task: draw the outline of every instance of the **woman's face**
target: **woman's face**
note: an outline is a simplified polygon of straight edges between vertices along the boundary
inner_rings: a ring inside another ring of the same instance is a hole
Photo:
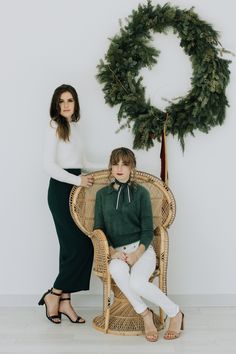
[[[129,180],[131,171],[131,167],[123,162],[121,159],[117,164],[113,164],[112,167],[112,173],[113,177],[114,177],[120,182],[125,183]]]
[[[62,93],[59,100],[60,114],[64,117],[69,121],[71,121],[72,116],[74,113],[75,104],[74,99],[71,93],[69,92],[65,92],[63,93]]]

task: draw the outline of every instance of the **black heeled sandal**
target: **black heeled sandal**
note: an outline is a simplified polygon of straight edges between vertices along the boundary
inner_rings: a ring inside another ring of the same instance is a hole
[[[60,316],[61,314],[65,316],[73,323],[84,324],[86,321],[80,316],[79,315],[75,321],[73,321],[69,315],[63,312],[59,312]],[[60,301],[65,301],[65,300],[69,301],[72,299],[69,297],[67,298],[61,298]]]
[[[60,324],[62,322],[60,321],[55,321],[55,319],[60,319],[61,321],[61,316],[59,312],[57,315],[53,315],[49,316],[48,313],[47,309],[47,305],[45,301],[45,299],[46,295],[51,294],[58,296],[62,296],[60,295],[62,294],[56,293],[52,290],[52,288],[50,289],[46,292],[45,292],[40,300],[39,299],[38,305],[45,305],[46,315],[46,316],[52,323],[56,324]]]

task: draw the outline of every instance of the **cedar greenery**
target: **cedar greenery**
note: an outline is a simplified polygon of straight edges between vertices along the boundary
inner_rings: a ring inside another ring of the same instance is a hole
[[[133,148],[138,149],[144,148],[147,150],[154,145],[154,139],[160,141],[164,125],[166,124],[166,134],[177,135],[184,150],[184,139],[188,133],[194,135],[194,130],[198,129],[203,132],[208,133],[211,128],[222,124],[225,118],[226,107],[228,103],[225,91],[230,77],[229,65],[230,61],[222,58],[222,49],[218,40],[219,34],[213,29],[211,25],[200,19],[193,9],[181,10],[176,6],[172,6],[168,3],[163,6],[158,5],[154,7],[150,0],[144,5],[139,5],[137,10],[133,10],[132,15],[130,15],[126,26],[121,26],[120,33],[112,38],[110,46],[105,56],[105,61],[101,60],[98,69],[97,79],[102,84],[106,102],[111,106],[120,105],[118,116],[119,124],[122,119],[126,119],[126,123],[121,124],[120,129],[132,126],[134,137]],[[153,32],[166,33],[171,26],[180,39],[180,45],[191,60],[193,72],[191,80],[191,90],[176,103],[171,101],[165,112],[151,105],[150,100],[145,98],[145,89],[142,83],[142,78],[139,74],[139,70],[144,67],[151,68],[157,61],[160,52],[149,45]]]

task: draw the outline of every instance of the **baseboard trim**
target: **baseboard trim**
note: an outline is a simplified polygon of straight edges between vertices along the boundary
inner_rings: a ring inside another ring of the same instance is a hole
[[[180,305],[178,306],[191,307],[215,307],[236,306],[236,294],[193,294],[187,295],[183,294],[179,295],[174,294],[176,295],[170,295],[170,298],[176,303]]]
[[[213,306],[217,307],[232,306],[236,306],[236,294],[195,294],[187,295],[183,294],[173,295],[168,295],[171,299],[182,307],[209,307]],[[13,294],[9,295],[0,295],[0,307],[32,307],[37,306],[38,300],[39,302],[40,295],[22,295]],[[73,302],[75,306],[90,307],[103,307],[103,300],[102,295],[98,295],[82,293],[73,295]]]
[[[10,294],[12,295],[0,295],[0,307],[34,307],[38,305],[38,302],[42,295],[24,295],[22,294],[18,295],[14,294]],[[90,307],[97,307],[101,306],[102,308],[102,302],[103,300],[102,295],[82,294],[73,294],[72,297],[73,303],[75,306]]]

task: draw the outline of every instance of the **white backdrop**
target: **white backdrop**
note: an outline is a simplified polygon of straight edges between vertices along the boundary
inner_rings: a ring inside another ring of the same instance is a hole
[[[135,0],[101,0],[97,1],[85,0],[1,0],[0,29],[1,42],[0,69],[1,84],[0,88],[1,108],[1,236],[0,259],[0,305],[18,304],[33,305],[37,297],[51,285],[57,273],[58,265],[58,244],[51,216],[46,202],[48,179],[42,168],[42,155],[44,130],[49,118],[48,110],[53,90],[63,82],[76,86],[80,99],[83,125],[89,161],[106,164],[110,152],[114,147],[123,146],[132,147],[132,134],[127,130],[115,134],[118,125],[116,115],[118,108],[111,108],[105,104],[101,87],[95,78],[97,71],[96,66],[109,47],[109,39],[119,31],[119,17],[124,20],[141,1]],[[168,288],[170,294],[184,304],[216,304],[221,305],[236,304],[235,252],[236,248],[234,220],[235,214],[235,189],[236,171],[234,155],[236,150],[235,134],[236,128],[235,118],[236,110],[233,94],[236,90],[235,77],[235,59],[233,58],[231,79],[227,94],[230,103],[224,125],[214,128],[208,135],[200,133],[186,139],[186,150],[183,155],[177,139],[169,136],[167,140],[169,165],[170,186],[177,200],[177,217],[170,231],[170,253],[168,273]],[[163,108],[165,104],[161,97],[170,99],[185,94],[190,86],[191,66],[188,58],[179,46],[179,40],[171,32],[168,36],[154,35],[155,46],[162,51],[158,63],[151,71],[143,70],[144,83],[147,88],[147,96],[151,97],[153,103]],[[220,40],[224,47],[235,52],[235,1],[195,0],[176,0],[169,3],[185,8],[194,7],[199,16],[212,24],[221,34]],[[139,169],[158,175],[160,171],[159,153],[161,145],[157,144],[150,151],[136,151]],[[92,276],[90,299],[101,293],[101,284]],[[165,4],[165,0],[157,3]]]

